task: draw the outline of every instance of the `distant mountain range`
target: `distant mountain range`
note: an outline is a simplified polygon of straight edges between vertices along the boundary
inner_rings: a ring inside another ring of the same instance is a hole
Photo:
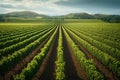
[[[120,15],[113,15],[99,14],[95,14],[81,13],[71,13],[66,15],[58,16],[50,16],[42,14],[40,14],[30,11],[22,11],[20,12],[13,12],[4,14],[0,14],[0,21],[3,21],[9,19],[9,20],[12,19],[54,19],[52,18],[57,19],[57,18],[68,19],[100,19],[107,22],[120,22]]]

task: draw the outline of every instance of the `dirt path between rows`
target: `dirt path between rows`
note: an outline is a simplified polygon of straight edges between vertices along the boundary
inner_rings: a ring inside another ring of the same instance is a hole
[[[65,36],[64,34],[63,36],[63,41],[64,49],[63,47],[64,51],[64,54],[65,64],[66,62],[65,67],[65,72],[66,80],[82,80],[80,79],[84,80],[87,80],[86,74],[85,73],[78,61],[71,49],[69,45],[69,43],[67,43]]]
[[[57,51],[58,39],[58,31],[56,35],[56,36],[52,44],[48,53],[45,58],[38,71],[34,77],[33,80],[55,80],[55,68],[56,70],[55,66],[56,68],[55,63],[57,55]]]
[[[4,79],[2,80],[13,80],[13,75],[14,75],[21,72],[23,68],[27,66],[27,65],[34,57],[34,56],[38,54],[39,51],[40,53],[40,50],[48,40],[52,34],[54,32],[51,32],[51,33],[45,41],[44,41],[36,48],[30,53],[29,54],[28,56],[27,56],[21,61],[17,64],[16,65],[15,67],[14,67],[4,75]]]
[[[86,49],[75,39],[74,39],[72,35],[71,37],[73,40],[79,47],[89,59],[92,59],[94,61],[95,65],[100,72],[105,76],[105,80],[120,80],[111,72],[113,71],[111,71],[107,68],[97,59],[95,58],[97,57],[95,57]]]

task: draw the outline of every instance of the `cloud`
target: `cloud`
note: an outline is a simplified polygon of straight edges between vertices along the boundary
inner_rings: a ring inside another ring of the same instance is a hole
[[[108,13],[107,12],[112,14],[113,12],[114,14],[119,12],[116,10],[120,10],[120,4],[119,6],[120,0],[1,0],[0,5],[0,11],[2,8],[2,12],[0,12],[1,13],[5,13],[9,12],[13,10],[14,11],[29,10],[37,12],[42,14],[55,15],[59,15],[71,13],[76,12],[81,12],[96,13],[98,12],[103,13],[104,10],[104,13]],[[111,10],[112,11],[107,11],[107,10]],[[4,9],[6,10],[3,10]]]
[[[72,8],[65,6],[61,5],[57,5],[56,3],[62,1],[62,2],[66,2],[69,0],[11,0],[13,1],[9,0],[4,0],[1,5],[5,4],[6,2],[7,5],[4,5],[4,8],[9,8],[6,6],[8,5],[12,7],[8,7],[11,8],[6,12],[12,11],[12,8],[14,12],[15,9],[18,11],[22,9],[25,10],[31,10],[42,14],[57,15],[66,14],[72,12],[70,11],[75,12],[80,10]]]
[[[69,0],[68,2],[64,2],[60,1],[62,2],[57,2],[57,4],[62,5],[70,6],[75,7],[85,7],[90,8],[94,7],[103,8],[120,8],[120,3],[119,5],[120,1],[120,0]]]
[[[0,7],[5,8],[14,8],[14,6],[10,4],[0,4]]]

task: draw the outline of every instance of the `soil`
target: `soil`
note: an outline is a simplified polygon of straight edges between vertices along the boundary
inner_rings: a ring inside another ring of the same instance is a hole
[[[48,40],[50,37],[52,33],[51,33],[49,37],[48,35],[48,38],[44,41],[36,48],[30,53],[29,54],[28,56],[27,56],[21,61],[17,64],[16,65],[15,67],[14,67],[4,75],[4,79],[2,78],[0,79],[7,80],[13,80],[13,75],[20,73],[24,67],[26,67],[29,62],[34,58],[34,56],[38,54],[39,51],[40,53],[40,50]]]
[[[65,72],[66,80],[82,80],[80,79],[85,80],[87,80],[87,78],[84,71],[83,70],[80,65],[78,61],[72,52],[68,44],[67,43],[66,39],[65,41],[65,37],[63,34],[63,39],[64,59],[66,64],[65,65]],[[57,54],[58,38],[58,33],[55,39],[55,41],[51,46],[50,50],[46,56],[42,64],[37,73],[34,77],[33,80],[55,80],[55,73],[56,67],[55,62],[57,59]]]
[[[92,59],[94,61],[95,65],[100,72],[104,75],[105,79],[106,80],[120,80],[111,72],[113,71],[111,71],[107,68],[95,57],[85,48],[76,40],[71,36],[71,37],[76,44],[80,46],[79,47],[84,53],[88,58],[88,59]]]
[[[63,46],[65,65],[65,72],[66,80],[87,80],[87,77],[85,72],[82,68],[79,62],[73,52],[70,46],[70,43],[68,43],[62,30],[63,36]],[[56,37],[54,39],[52,44],[51,45],[50,49],[47,54],[45,58],[38,71],[33,78],[33,80],[55,80],[55,74],[56,66],[55,62],[57,59],[57,52],[58,40],[59,34],[57,31]],[[6,73],[5,74],[3,77],[0,77],[0,80],[13,80],[13,75],[20,73],[24,67],[26,67],[29,62],[33,59],[35,55],[37,55],[40,50],[46,43],[52,34],[52,32],[49,37],[48,35],[48,38],[36,48],[27,56],[21,61],[19,62],[21,63],[16,64],[16,66],[11,69]],[[105,66],[85,48],[81,45],[82,44],[78,42],[80,41],[78,41],[72,36],[70,36],[73,40],[79,47],[80,50],[86,55],[88,59],[92,59],[95,64],[95,65],[98,70],[99,71],[104,75],[105,79],[106,80],[119,80],[117,76],[114,74]]]
[[[57,49],[58,41],[58,32],[52,44],[48,53],[45,58],[38,71],[34,77],[33,80],[55,80],[55,63],[57,55],[57,51],[56,53]]]
[[[63,49],[64,53],[65,64],[66,62],[65,66],[65,70],[66,80],[82,80],[80,79],[85,80],[87,80],[86,74],[85,73],[78,61],[75,56],[70,47],[68,42],[67,42],[65,37],[63,34],[63,42],[64,48],[63,47],[64,51]]]

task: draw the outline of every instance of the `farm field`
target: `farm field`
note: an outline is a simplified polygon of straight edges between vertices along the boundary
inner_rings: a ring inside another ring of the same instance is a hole
[[[35,22],[37,23],[0,23],[0,80],[119,80],[120,78],[120,23],[110,23],[104,22],[100,20],[95,19],[91,20],[87,19],[86,20],[78,19],[67,19],[65,20],[61,20],[46,22],[45,21],[41,23]]]

